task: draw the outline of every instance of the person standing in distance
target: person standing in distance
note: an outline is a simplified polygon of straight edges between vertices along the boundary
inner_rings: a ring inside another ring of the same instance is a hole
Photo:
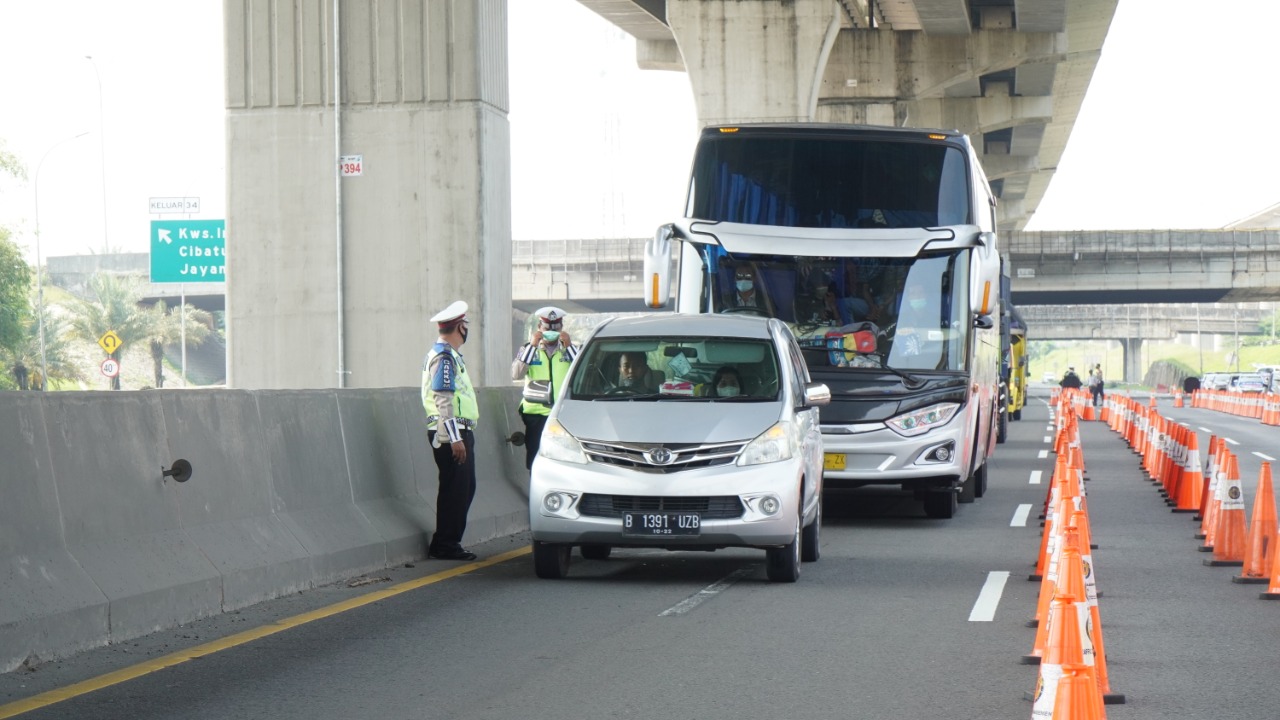
[[[568,332],[563,330],[564,310],[548,305],[536,311],[538,322],[533,335],[528,342],[520,347],[512,364],[512,380],[523,380],[527,383],[540,382],[549,384],[550,399],[553,404],[559,394],[571,363],[577,356],[580,349],[572,343]],[[550,411],[549,405],[522,400],[518,409],[525,426],[526,468],[530,469],[539,449],[542,432]]]
[[[477,396],[459,350],[468,338],[467,302],[456,301],[430,319],[438,325],[439,337],[424,360],[421,391],[434,458],[439,472],[436,527],[428,548],[428,558],[453,560],[474,560],[478,556],[462,548],[461,541],[466,527],[467,517],[476,489],[474,431],[479,419]]]

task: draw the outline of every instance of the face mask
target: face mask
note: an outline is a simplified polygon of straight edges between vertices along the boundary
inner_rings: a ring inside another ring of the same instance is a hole
[[[465,344],[467,340],[468,334],[468,329],[465,325],[460,327],[459,331],[461,338],[463,344]]]
[[[741,292],[745,292],[750,291],[753,287],[753,281],[749,280],[737,280],[736,283],[737,290]]]
[[[551,343],[555,343],[559,340],[560,332],[558,331],[552,331],[548,330],[542,332],[543,337],[546,342]]]
[[[925,308],[928,300],[922,299],[909,299],[909,306],[913,309],[917,310],[921,310]]]
[[[722,386],[717,389],[717,396],[722,397],[734,397],[740,395],[740,389],[736,386]]]

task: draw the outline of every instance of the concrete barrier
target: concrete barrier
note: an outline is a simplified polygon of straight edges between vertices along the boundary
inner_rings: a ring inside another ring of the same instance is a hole
[[[437,473],[426,439],[425,419],[417,388],[365,390],[265,391],[227,390],[0,394],[0,427],[16,429],[1,435],[5,502],[0,503],[0,671],[12,671],[30,657],[46,660],[137,636],[360,573],[423,557],[434,523]],[[482,424],[476,436],[478,490],[464,542],[472,544],[527,529],[527,478],[521,449],[506,442],[513,431],[523,429],[516,411],[518,388],[481,388]],[[181,484],[162,474],[178,457],[191,461],[194,471],[190,481]]]

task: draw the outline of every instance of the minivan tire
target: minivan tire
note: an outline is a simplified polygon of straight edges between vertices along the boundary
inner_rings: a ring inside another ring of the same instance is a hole
[[[570,561],[571,546],[564,544],[547,543],[539,541],[533,541],[532,549],[536,575],[540,578],[547,579],[562,579],[567,575]]]
[[[793,583],[798,580],[800,572],[800,555],[801,529],[797,518],[795,532],[790,543],[781,547],[766,549],[766,572],[768,580],[772,582]]]
[[[820,497],[818,500],[815,519],[809,525],[803,528],[801,535],[801,562],[816,562],[820,556],[820,550],[819,546],[822,521],[822,501]]]
[[[606,560],[611,554],[611,546],[607,544],[584,544],[580,546],[580,553],[584,559],[593,560]]]

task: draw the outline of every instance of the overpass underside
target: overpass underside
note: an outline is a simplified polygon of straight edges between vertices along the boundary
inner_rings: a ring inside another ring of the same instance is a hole
[[[1002,238],[1011,263],[1013,301],[1019,308],[1031,305],[1250,302],[1280,300],[1280,229],[1222,230],[1119,231],[1006,233]]]

